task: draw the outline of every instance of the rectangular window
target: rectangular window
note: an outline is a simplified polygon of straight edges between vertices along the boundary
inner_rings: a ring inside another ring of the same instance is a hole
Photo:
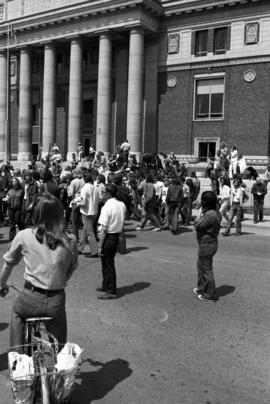
[[[208,34],[208,30],[203,30],[201,31],[197,31],[195,34],[195,56],[199,57],[200,56],[206,56],[207,54],[207,50]]]
[[[216,28],[214,31],[214,54],[216,55],[221,54],[225,54],[227,49],[228,49],[228,27],[224,27],[220,28]]]
[[[218,119],[223,118],[224,113],[223,109],[224,99],[224,78],[214,78],[212,79],[200,79],[196,80],[195,95],[195,119]]]

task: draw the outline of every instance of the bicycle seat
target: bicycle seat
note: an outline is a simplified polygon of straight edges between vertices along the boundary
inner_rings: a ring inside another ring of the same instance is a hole
[[[26,319],[27,324],[28,323],[39,322],[47,322],[53,320],[53,318],[51,317],[45,317],[39,316],[41,317],[30,317]]]

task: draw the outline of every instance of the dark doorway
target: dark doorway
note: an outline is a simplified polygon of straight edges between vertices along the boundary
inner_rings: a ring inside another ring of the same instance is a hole
[[[206,162],[207,160],[208,155],[214,157],[216,152],[216,142],[199,142],[199,155],[198,155],[200,163],[201,162]]]

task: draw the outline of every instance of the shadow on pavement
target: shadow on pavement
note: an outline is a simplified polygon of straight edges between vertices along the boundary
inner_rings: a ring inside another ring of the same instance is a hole
[[[96,371],[81,372],[77,378],[79,383],[76,386],[72,395],[71,404],[90,404],[92,401],[99,400],[106,396],[109,392],[113,390],[116,385],[120,383],[131,375],[133,371],[129,366],[129,362],[128,362],[119,358],[104,363],[87,359],[82,362],[82,365],[87,362],[92,366],[101,367]]]
[[[9,324],[5,322],[1,323],[0,321],[0,332],[6,329],[7,327],[8,329]]]
[[[218,297],[221,297],[234,292],[235,288],[234,286],[228,285],[223,285],[221,286],[216,288],[216,292]]]
[[[142,251],[140,250],[150,249],[147,247],[141,247],[137,246],[139,247],[135,247],[127,248],[126,250],[126,254],[133,252]]]
[[[122,296],[140,291],[151,286],[151,283],[147,282],[137,282],[132,285],[126,286],[121,287],[117,288],[118,297],[122,297]]]
[[[0,372],[4,371],[4,370],[8,369],[8,359],[7,352],[0,354]]]

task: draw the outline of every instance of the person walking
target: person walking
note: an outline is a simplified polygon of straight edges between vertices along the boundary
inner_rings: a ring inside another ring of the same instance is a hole
[[[244,201],[244,195],[245,195],[238,178],[233,179],[233,184],[231,188],[230,205],[229,220],[227,226],[225,230],[222,234],[224,236],[228,236],[233,223],[234,216],[236,215],[236,235],[239,236],[241,235],[242,221],[242,209]]]
[[[80,212],[82,216],[83,228],[81,238],[78,247],[79,253],[80,255],[83,251],[88,238],[89,239],[90,253],[90,257],[93,258],[98,257],[98,246],[96,238],[94,233],[93,226],[96,216],[98,212],[99,196],[99,191],[97,187],[93,184],[93,180],[92,175],[87,170],[83,175],[83,179],[85,183],[81,190],[81,200],[76,203],[80,208]]]
[[[178,219],[181,207],[181,205],[183,201],[183,187],[181,181],[179,177],[174,177],[171,182],[169,186],[166,198],[166,203],[168,206],[168,215],[169,221],[171,224],[171,230],[172,234],[176,235],[177,233]],[[168,226],[166,223],[166,227]]]
[[[153,231],[161,231],[161,225],[156,214],[156,192],[155,188],[153,184],[153,178],[151,174],[147,174],[145,181],[142,182],[139,187],[142,191],[142,217],[140,226],[137,226],[136,230],[139,231],[143,230],[148,220],[151,220],[155,227],[154,227]]]
[[[18,229],[21,230],[25,227],[22,222],[22,204],[24,195],[24,191],[19,181],[16,177],[13,177],[11,181],[11,187],[8,191],[5,199],[8,205],[8,215],[10,224],[9,237],[9,241],[12,241],[16,235],[16,226],[18,226]]]
[[[223,177],[221,177],[220,180],[219,192],[218,196],[218,200],[220,204],[220,208],[219,211],[221,214],[224,219],[225,217],[225,219],[228,224],[229,219],[229,215],[228,215],[230,207],[230,198],[231,190],[229,186],[225,184],[225,181]]]
[[[82,171],[79,169],[74,169],[73,172],[73,178],[70,184],[69,191],[69,193],[71,197],[71,214],[72,230],[78,241],[79,232],[80,218],[81,220],[80,213],[80,206],[76,203],[80,198],[80,192],[82,188],[85,184],[84,180],[82,178]]]
[[[114,259],[116,254],[118,244],[119,236],[122,231],[124,224],[126,209],[124,203],[116,199],[117,189],[114,184],[108,184],[105,188],[106,192],[105,197],[106,201],[103,207],[102,207],[99,219],[99,247],[98,252],[101,257],[102,275],[102,286],[96,289],[99,292],[105,292],[97,297],[99,299],[113,299],[117,298],[117,285],[115,263]]]
[[[253,195],[254,208],[254,212],[253,219],[254,223],[258,223],[259,221],[263,221],[263,216],[264,200],[265,196],[267,193],[267,189],[263,181],[260,177],[257,177],[255,182],[252,187],[251,192]]]
[[[67,322],[65,304],[66,297],[65,290],[67,283],[77,266],[77,244],[75,236],[66,232],[65,227],[63,207],[59,199],[49,194],[44,194],[38,201],[36,209],[36,221],[34,227],[20,231],[14,239],[3,257],[4,262],[0,278],[0,292],[3,297],[9,290],[7,282],[14,266],[23,258],[25,266],[24,277],[25,282],[23,292],[16,298],[12,311],[10,330],[10,347],[19,347],[23,344],[25,320],[29,317],[42,316],[49,316],[54,319],[48,323],[47,328],[54,336],[61,345],[66,343],[67,337]]]
[[[218,249],[218,235],[220,230],[221,216],[217,208],[217,196],[211,191],[204,191],[201,197],[201,214],[195,220],[194,226],[196,231],[198,244],[199,245],[197,265],[198,275],[198,279],[197,286],[194,290],[194,292],[200,300],[213,302],[217,301],[216,287],[213,270],[213,258]]]

